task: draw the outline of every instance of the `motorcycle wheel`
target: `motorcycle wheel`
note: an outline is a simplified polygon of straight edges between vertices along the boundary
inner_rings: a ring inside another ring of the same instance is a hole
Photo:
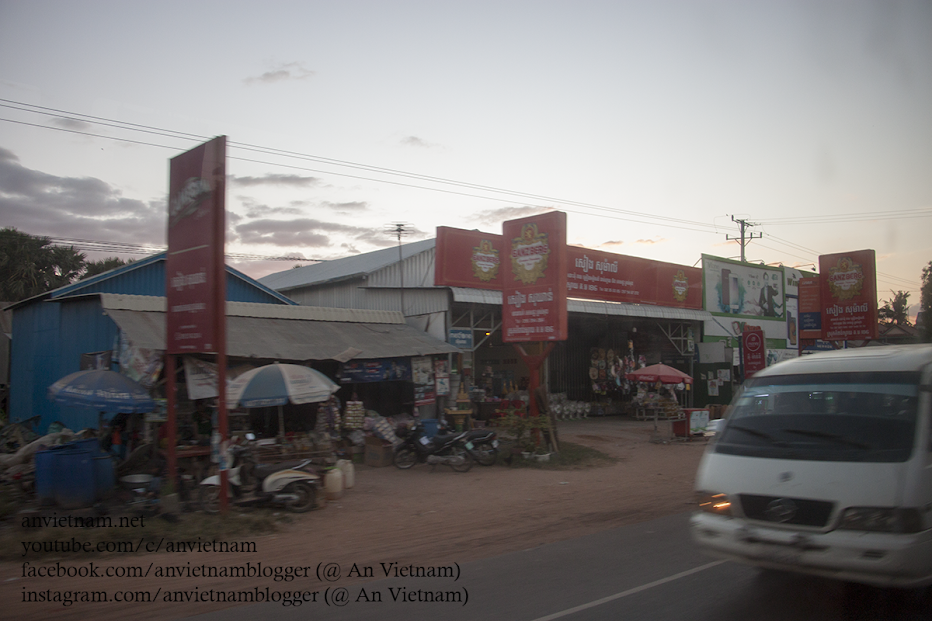
[[[286,503],[286,507],[290,512],[301,513],[308,512],[316,506],[316,490],[312,485],[305,483],[293,483],[285,487],[284,493],[295,494],[298,498],[294,501],[290,501]]]
[[[414,450],[407,446],[402,446],[394,453],[394,465],[400,469],[408,469],[414,466],[417,461],[417,455]]]
[[[211,514],[215,514],[219,512],[220,506],[220,487],[216,485],[199,485],[199,504],[202,511]]]
[[[468,451],[463,447],[459,446],[455,446],[450,449],[450,456],[458,456],[463,458],[463,463],[458,465],[451,465],[451,468],[458,472],[467,472],[472,468],[474,460]]]
[[[496,463],[498,455],[498,449],[489,442],[484,442],[475,445],[472,452],[477,462],[481,465],[486,466],[490,466]]]

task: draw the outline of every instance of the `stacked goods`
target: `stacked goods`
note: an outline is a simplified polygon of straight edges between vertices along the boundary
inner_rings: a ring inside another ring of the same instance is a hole
[[[347,401],[344,416],[344,429],[362,429],[364,424],[364,420],[366,412],[362,401]]]

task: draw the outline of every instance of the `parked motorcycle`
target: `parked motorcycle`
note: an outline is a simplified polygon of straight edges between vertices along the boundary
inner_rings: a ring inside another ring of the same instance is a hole
[[[290,461],[273,464],[257,464],[249,446],[236,445],[230,448],[233,466],[228,472],[228,481],[233,503],[239,506],[281,505],[290,511],[298,513],[307,512],[316,506],[318,489],[320,485],[320,476],[304,469],[311,465],[311,460]],[[218,513],[220,505],[220,474],[205,478],[200,484],[200,507],[207,513]]]
[[[472,452],[472,446],[467,437],[469,432],[439,433],[431,438],[427,436],[423,423],[418,422],[413,429],[402,428],[397,431],[398,435],[403,438],[403,442],[394,450],[394,465],[401,469],[409,469],[419,462],[434,465],[448,465],[456,471],[465,472],[471,469],[476,456]]]
[[[499,453],[498,448],[499,444],[497,438],[496,431],[489,429],[474,429],[466,432],[467,448],[479,464],[485,466],[490,466],[495,464]],[[437,428],[441,433],[448,434],[455,433],[455,430],[449,427],[445,422],[441,421]]]

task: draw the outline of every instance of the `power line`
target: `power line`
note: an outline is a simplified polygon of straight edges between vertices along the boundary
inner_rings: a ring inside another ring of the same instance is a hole
[[[619,215],[613,218],[643,224],[652,224],[657,220],[675,228],[682,228],[695,232],[699,229],[706,229],[706,232],[717,233],[720,228],[716,225],[668,216],[654,215],[600,205],[558,198],[398,170],[249,144],[231,141],[227,144],[232,148],[281,157],[293,158],[424,181],[432,183],[501,194],[514,197],[580,207]],[[173,138],[202,141],[208,137],[181,132],[50,108],[0,98],[0,106],[37,114],[47,114],[52,112],[71,120],[97,124],[129,131],[136,131]],[[298,166],[288,166],[283,164],[240,157],[229,157],[231,159],[274,166],[282,166],[306,171],[442,192],[495,201],[514,203],[513,200],[390,181]],[[58,131],[163,148],[173,148],[168,146],[98,134],[72,129],[42,125],[9,119],[0,119],[9,122]],[[572,213],[593,214],[564,209]],[[539,207],[546,208],[550,205],[533,205]]]

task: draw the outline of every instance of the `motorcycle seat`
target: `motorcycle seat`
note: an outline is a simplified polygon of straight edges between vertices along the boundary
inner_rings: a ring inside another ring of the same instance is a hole
[[[254,474],[257,479],[261,480],[276,472],[293,468],[302,464],[306,460],[292,460],[283,462],[255,465]]]

